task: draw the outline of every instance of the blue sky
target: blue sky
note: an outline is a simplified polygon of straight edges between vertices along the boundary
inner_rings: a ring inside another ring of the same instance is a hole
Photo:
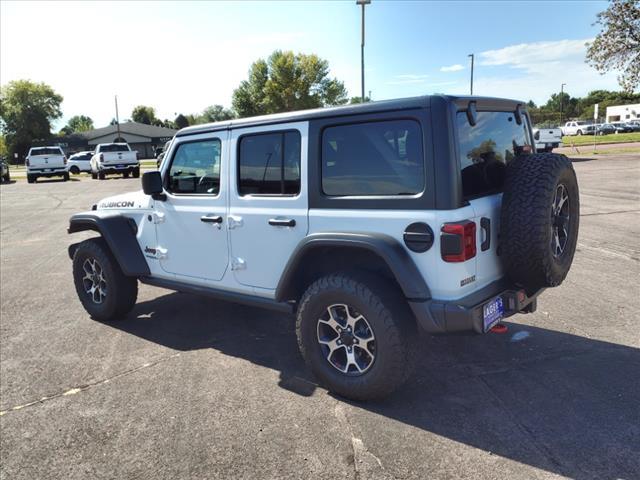
[[[176,113],[196,113],[214,103],[230,106],[232,90],[244,79],[251,62],[278,49],[315,53],[329,61],[333,76],[343,80],[352,97],[360,93],[360,8],[352,1],[311,2],[128,2],[43,3],[3,1],[0,5],[0,84],[20,77],[50,83],[65,98],[60,126],[73,114],[89,114],[100,127],[113,117],[113,95],[119,96],[121,118],[127,118],[135,104],[154,105],[160,118],[173,118]],[[503,96],[543,102],[565,82],[567,92],[578,97],[596,88],[617,89],[615,74],[600,75],[584,63],[584,43],[598,34],[598,27],[592,25],[598,12],[606,8],[607,2],[435,2],[374,0],[366,9],[366,87],[375,100],[433,93],[469,93],[469,53],[476,53],[474,94]]]

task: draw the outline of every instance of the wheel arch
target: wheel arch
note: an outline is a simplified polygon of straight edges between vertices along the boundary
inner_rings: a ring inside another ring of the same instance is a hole
[[[432,297],[429,288],[410,255],[398,241],[389,235],[362,233],[317,233],[308,236],[300,242],[289,259],[278,284],[275,295],[276,301],[298,300],[304,292],[305,287],[319,277],[337,270],[343,271],[355,267],[386,276],[390,280],[396,283],[406,299],[423,301],[428,300]]]
[[[137,225],[133,219],[117,214],[112,214],[104,216],[88,213],[82,213],[71,216],[68,232],[70,234],[82,231],[94,231],[100,234],[114,256],[125,276],[134,277],[146,276],[150,275],[150,270],[138,243],[136,236],[137,232]],[[73,257],[78,244],[72,244],[69,248],[69,257]]]

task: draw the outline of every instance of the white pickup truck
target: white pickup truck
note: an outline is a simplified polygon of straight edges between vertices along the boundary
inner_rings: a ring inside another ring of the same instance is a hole
[[[59,146],[47,146],[43,147],[34,147],[30,149],[25,160],[25,165],[27,169],[27,179],[28,183],[34,183],[38,177],[43,177],[62,176],[64,181],[69,180],[69,174],[67,168],[67,157]]]
[[[561,128],[562,132],[562,135],[566,136],[581,135],[590,133],[593,134],[593,128],[592,126],[593,122],[587,121],[581,120],[583,121],[569,121],[565,123],[564,127]]]
[[[138,160],[136,151],[132,151],[127,143],[106,143],[104,144],[98,144],[90,161],[92,178],[103,180],[107,174],[122,174],[124,178],[128,178],[130,174],[135,178],[140,177],[140,165]]]
[[[554,148],[558,148],[562,142],[562,129],[548,125],[541,125],[539,126],[535,126],[533,130],[536,150],[538,152],[544,152],[548,153],[552,152]]]

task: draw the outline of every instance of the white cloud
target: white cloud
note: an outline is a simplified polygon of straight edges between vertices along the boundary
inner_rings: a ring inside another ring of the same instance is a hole
[[[388,85],[399,85],[420,84],[424,84],[430,76],[426,74],[402,74],[400,75],[395,75],[392,80],[385,83]]]
[[[459,71],[464,70],[464,66],[460,64],[453,64],[455,65],[441,67],[440,70],[442,72],[455,72]]]

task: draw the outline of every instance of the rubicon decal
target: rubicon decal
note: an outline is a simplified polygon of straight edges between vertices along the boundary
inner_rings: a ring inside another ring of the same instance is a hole
[[[134,201],[113,201],[111,202],[104,202],[99,204],[99,208],[132,208],[136,205]]]

